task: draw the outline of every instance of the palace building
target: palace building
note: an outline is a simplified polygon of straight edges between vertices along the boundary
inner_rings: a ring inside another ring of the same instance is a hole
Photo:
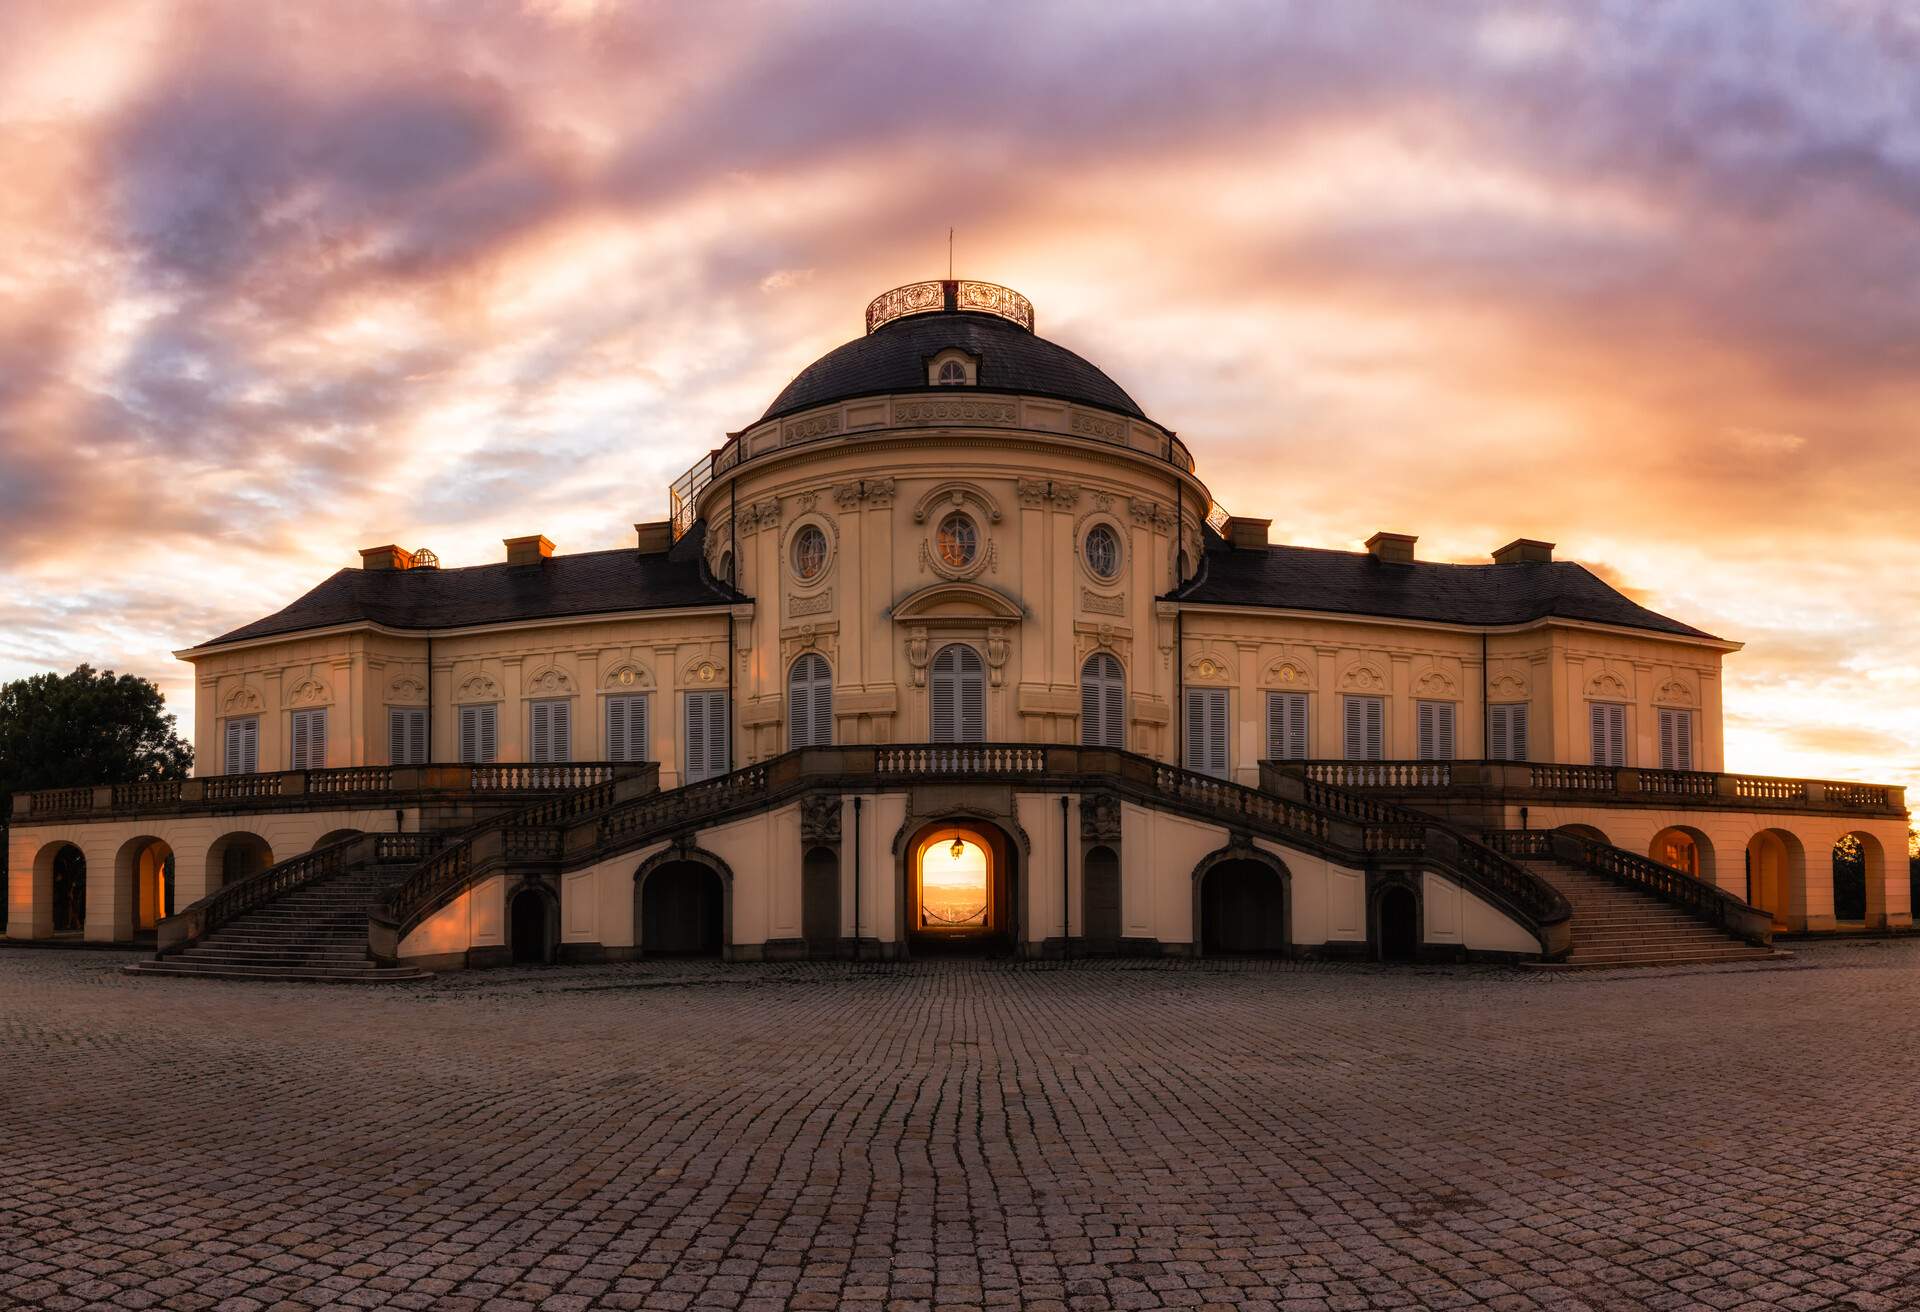
[[[867,306],[865,333],[806,367],[766,408],[671,487],[671,514],[619,550],[565,553],[538,532],[505,539],[505,559],[471,565],[380,545],[279,612],[176,653],[196,675],[196,778],[23,794],[10,820],[7,936],[151,943],[139,972],[395,980],[454,966],[704,953],[734,960],[989,954],[1244,954],[1609,965],[1769,956],[1773,933],[1910,925],[1903,791],[1896,787],[1724,773],[1720,668],[1740,645],[1642,607],[1542,541],[1519,538],[1472,565],[1420,560],[1414,536],[1378,531],[1363,554],[1270,544],[1269,521],[1225,513],[1183,443],[1095,365],[1037,334],[1032,304],[1004,286],[947,279],[895,288]]]

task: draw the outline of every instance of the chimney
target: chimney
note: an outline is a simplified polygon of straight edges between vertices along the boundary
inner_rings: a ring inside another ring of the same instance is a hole
[[[362,568],[366,570],[409,570],[413,564],[413,553],[391,544],[361,550]]]
[[[1378,531],[1366,541],[1367,550],[1375,559],[1383,563],[1404,564],[1414,563],[1414,546],[1418,536],[1382,531]]]
[[[638,538],[638,552],[645,555],[660,554],[669,550],[672,544],[671,521],[646,522],[633,524]]]
[[[1550,563],[1553,558],[1554,543],[1520,538],[1492,552],[1494,562],[1500,565],[1522,563]]]
[[[1271,520],[1229,515],[1225,535],[1230,545],[1235,548],[1260,548],[1268,545]]]
[[[508,566],[540,565],[554,553],[554,543],[539,534],[503,540],[507,551],[507,562]]]

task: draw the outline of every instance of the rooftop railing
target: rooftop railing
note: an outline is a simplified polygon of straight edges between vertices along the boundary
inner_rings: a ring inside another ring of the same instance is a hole
[[[97,819],[206,809],[313,808],[349,800],[362,805],[374,799],[420,800],[421,793],[441,797],[534,795],[580,789],[658,770],[655,763],[574,762],[534,763],[440,764],[413,766],[370,766],[218,776],[48,790],[16,794],[13,804],[14,822]]]
[[[1741,810],[1788,810],[1897,815],[1905,814],[1904,790],[1901,786],[1708,772],[1550,763],[1474,760],[1452,761],[1411,761],[1282,760],[1265,763],[1277,770],[1344,789],[1459,799],[1565,801],[1619,805],[1673,804]]]

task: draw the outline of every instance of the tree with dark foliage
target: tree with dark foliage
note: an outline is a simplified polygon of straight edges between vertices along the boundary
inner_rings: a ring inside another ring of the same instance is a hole
[[[11,817],[14,793],[64,787],[186,778],[193,760],[192,747],[177,734],[158,687],[147,679],[81,666],[68,675],[42,674],[0,685],[0,825]],[[5,848],[0,844],[0,874],[4,874]],[[4,925],[5,899],[0,898],[0,925]],[[84,898],[83,882],[70,898]],[[77,907],[69,907],[63,920],[72,920]]]

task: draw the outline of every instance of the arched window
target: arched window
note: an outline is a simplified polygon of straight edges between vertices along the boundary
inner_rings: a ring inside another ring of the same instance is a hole
[[[976,743],[985,741],[985,669],[981,655],[972,647],[963,643],[954,643],[941,648],[932,662],[931,689],[931,741],[946,743]]]
[[[789,747],[831,746],[833,738],[832,685],[831,671],[825,657],[810,651],[800,656],[790,669],[788,719]]]
[[[1118,659],[1109,652],[1097,651],[1088,657],[1081,671],[1081,703],[1080,742],[1082,746],[1124,748],[1124,676]]]
[[[968,380],[965,366],[960,360],[947,360],[940,365],[937,376],[937,384],[942,385],[965,385]]]

